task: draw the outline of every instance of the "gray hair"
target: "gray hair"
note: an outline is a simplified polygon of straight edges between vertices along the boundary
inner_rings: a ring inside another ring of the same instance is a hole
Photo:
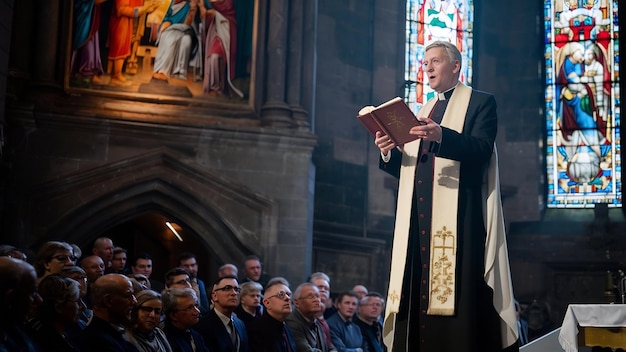
[[[163,313],[168,320],[169,314],[175,311],[178,307],[178,302],[179,298],[184,298],[189,297],[193,298],[196,303],[198,302],[197,296],[194,290],[190,288],[172,288],[162,291],[162,297]]]
[[[323,272],[315,272],[310,275],[309,281],[312,282],[317,279],[322,279],[328,282],[329,286],[331,282],[329,276]]]
[[[310,282],[306,282],[299,285],[294,292],[293,297],[294,299],[298,299],[302,298],[301,295],[302,290],[306,287],[312,287],[316,289],[317,291],[317,286],[314,284]]]
[[[461,54],[460,52],[456,46],[449,42],[445,41],[435,41],[430,44],[425,48],[425,52],[433,48],[440,47],[444,48],[446,50],[448,57],[451,61],[458,61],[461,66],[462,60]]]
[[[264,290],[263,289],[262,285],[256,282],[246,282],[241,285],[240,297],[251,294],[256,293],[260,293]]]

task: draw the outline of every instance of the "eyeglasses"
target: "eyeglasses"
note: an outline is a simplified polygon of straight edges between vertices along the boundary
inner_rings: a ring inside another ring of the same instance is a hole
[[[54,256],[51,258],[55,259],[60,262],[67,262],[68,260],[72,262],[75,262],[77,259],[78,258],[74,256],[62,255],[56,255],[58,256]]]
[[[312,293],[304,297],[302,297],[303,299],[312,300],[319,300],[321,299],[319,294],[314,294]]]
[[[154,310],[155,315],[161,315],[163,309],[146,306],[140,306],[139,309],[140,310],[148,314],[152,313]]]
[[[188,312],[195,309],[199,311],[199,305],[197,304],[193,304],[181,309],[174,309],[177,311],[183,311]]]
[[[267,297],[267,299],[269,299],[275,297],[279,298],[280,299],[290,298],[292,295],[292,293],[283,291],[280,291],[280,292],[274,295]]]
[[[221,288],[215,288],[214,291],[224,291],[228,292],[234,290],[234,292],[239,293],[241,290],[241,288],[236,286],[228,285]]]
[[[366,304],[362,304],[362,306],[367,306],[382,307],[382,304],[380,303],[368,303]]]
[[[190,284],[191,282],[189,278],[185,279],[184,279],[174,282],[174,284],[184,285],[186,284]]]

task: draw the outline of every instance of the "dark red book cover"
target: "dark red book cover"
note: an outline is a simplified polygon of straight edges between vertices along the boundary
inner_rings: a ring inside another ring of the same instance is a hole
[[[389,135],[396,145],[403,145],[420,137],[410,134],[409,130],[413,127],[421,124],[401,97],[396,97],[376,107],[367,106],[359,111],[358,119],[368,130],[374,137],[377,130],[385,134]]]

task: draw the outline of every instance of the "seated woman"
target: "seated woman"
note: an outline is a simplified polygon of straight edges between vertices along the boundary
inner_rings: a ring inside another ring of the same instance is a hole
[[[31,320],[28,325],[32,332],[33,337],[39,345],[42,351],[79,351],[75,343],[67,332],[71,328],[76,326],[80,309],[80,291],[78,283],[72,279],[55,274],[51,274],[42,279],[38,286],[38,292],[42,299],[42,303],[37,307],[34,319]]]
[[[168,341],[164,333],[158,326],[161,317],[162,307],[161,295],[151,290],[143,290],[136,295],[137,302],[132,311],[131,316],[131,322],[129,327],[125,333],[125,339],[134,345],[139,351],[146,352],[171,352],[172,350]]]
[[[240,304],[234,311],[237,317],[243,321],[246,327],[253,321],[261,317],[261,308],[260,306],[262,298],[261,292],[263,288],[259,283],[253,282],[246,282],[241,285],[240,298]]]
[[[39,283],[45,276],[53,274],[60,274],[65,266],[74,266],[76,259],[73,254],[73,249],[69,243],[57,241],[50,241],[43,244],[40,248],[35,258],[34,266],[38,279]]]

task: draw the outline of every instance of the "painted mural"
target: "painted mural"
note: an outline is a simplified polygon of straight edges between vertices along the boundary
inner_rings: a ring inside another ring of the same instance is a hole
[[[237,102],[247,101],[249,97],[253,63],[253,38],[255,0],[74,0],[72,9],[71,54],[68,83],[70,88],[85,89],[106,92],[114,92],[201,99],[216,99]]]
[[[547,0],[545,4],[545,54],[546,76],[547,170],[548,189],[547,206],[552,207],[591,207],[598,203],[608,203],[610,207],[622,206],[620,133],[619,86],[619,48],[617,19],[618,2],[609,0]]]

